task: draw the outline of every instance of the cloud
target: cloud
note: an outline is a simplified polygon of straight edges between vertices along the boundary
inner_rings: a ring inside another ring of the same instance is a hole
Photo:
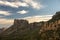
[[[40,9],[44,6],[39,2],[36,1],[38,0],[34,1],[36,0],[21,0],[24,2],[22,2],[19,0],[12,0],[12,2],[6,1],[7,0],[4,1],[0,0],[0,5],[3,5],[12,7],[19,8],[20,6],[25,7],[29,7],[29,4],[32,8],[36,9]]]
[[[5,15],[10,15],[12,14],[8,12],[10,11],[1,11],[0,9],[0,14]]]
[[[25,7],[30,6],[28,4],[23,2],[17,1],[13,2],[3,1],[0,0],[0,5],[4,5],[17,8],[21,6]]]
[[[43,6],[41,3],[33,0],[22,0],[27,3],[35,9],[41,9]]]
[[[35,22],[46,21],[47,21],[52,18],[52,15],[44,15],[38,16],[39,15],[35,16],[32,16],[23,18],[21,19],[25,19],[29,21],[29,23]]]
[[[0,19],[0,24],[10,24],[14,21],[12,19]]]
[[[6,28],[10,27],[13,23],[14,22],[13,19],[6,19],[2,18],[1,20],[0,18],[0,28],[5,27]]]
[[[25,14],[29,12],[24,10],[23,10],[21,11],[16,12],[20,14]]]

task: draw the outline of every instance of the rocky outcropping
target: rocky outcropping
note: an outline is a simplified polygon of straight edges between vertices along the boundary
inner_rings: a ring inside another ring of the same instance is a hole
[[[37,22],[31,23],[29,24],[27,20],[21,20],[23,19],[20,20],[16,19],[14,20],[14,24],[9,28],[1,33],[1,39],[4,40],[60,40],[60,12],[56,12],[56,14],[52,17],[53,18],[46,22]]]
[[[52,18],[52,19],[48,21],[43,24],[42,29],[41,27],[39,34],[40,32],[40,39],[43,40],[60,40],[60,12],[56,12],[56,13]]]

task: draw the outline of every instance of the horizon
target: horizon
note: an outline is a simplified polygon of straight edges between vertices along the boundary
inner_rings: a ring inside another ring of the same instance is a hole
[[[60,11],[60,7],[59,3],[60,5],[60,0],[0,0],[0,28],[4,28],[2,27],[6,28],[12,25],[14,21],[14,19],[25,19],[29,21],[29,23],[35,22],[46,21],[47,21],[52,18],[53,15],[58,11]]]
[[[44,15],[40,16],[36,16],[32,17],[34,16],[22,18],[18,18],[16,19],[21,20],[22,19],[23,20],[27,20],[29,24],[30,23],[39,22],[43,21],[47,21],[51,19],[53,15]],[[7,19],[2,19],[1,22],[0,20],[1,24],[6,24],[2,27],[0,27],[1,28],[6,28],[4,29],[11,27],[9,26],[13,25],[15,19],[10,20],[12,19],[6,20]],[[8,24],[8,25],[7,26],[7,24]]]

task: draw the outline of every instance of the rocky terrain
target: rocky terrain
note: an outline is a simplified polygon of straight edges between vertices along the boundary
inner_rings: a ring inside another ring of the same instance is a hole
[[[54,14],[52,18],[53,19],[48,20],[50,21],[42,22],[44,21],[40,22],[28,23],[28,21],[26,20],[20,19],[22,20],[15,19],[13,25],[9,28],[4,31],[0,34],[0,39],[3,40],[60,40],[60,12],[56,12],[55,16]]]

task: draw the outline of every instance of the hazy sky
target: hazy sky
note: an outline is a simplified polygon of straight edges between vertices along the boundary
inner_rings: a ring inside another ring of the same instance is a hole
[[[43,20],[45,21],[51,18],[51,16],[55,14],[55,12],[60,11],[60,0],[0,0],[0,29],[2,27],[6,27],[10,26],[13,22],[14,19],[18,19],[23,18],[29,20],[29,22],[33,22],[38,21],[36,22],[40,21],[44,21]]]

